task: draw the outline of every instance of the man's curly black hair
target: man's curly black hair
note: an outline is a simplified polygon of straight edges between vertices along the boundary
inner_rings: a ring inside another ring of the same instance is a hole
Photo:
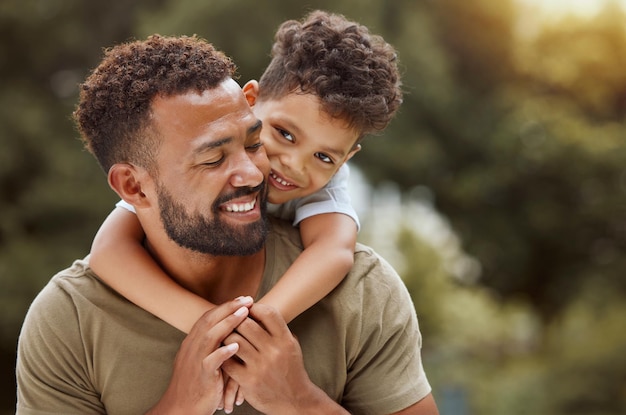
[[[236,68],[231,60],[203,39],[195,36],[171,37],[153,35],[144,40],[124,43],[105,50],[104,58],[81,86],[79,103],[73,115],[87,149],[92,152],[106,173],[114,163],[126,162],[133,163],[152,170],[156,169],[155,159],[160,143],[159,135],[150,128],[151,102],[157,96],[169,96],[194,90],[200,92],[216,87],[224,80],[234,75]]]
[[[324,112],[345,122],[358,133],[360,138],[364,135],[383,130],[390,122],[402,101],[401,84],[396,50],[380,36],[371,34],[365,26],[348,20],[344,16],[317,10],[311,13],[301,21],[290,20],[282,24],[275,35],[271,61],[259,82],[259,99],[280,98],[293,91],[313,94],[320,98]]]

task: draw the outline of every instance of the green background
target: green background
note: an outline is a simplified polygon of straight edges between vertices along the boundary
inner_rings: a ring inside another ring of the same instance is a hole
[[[241,82],[258,77],[267,63],[274,31],[281,22],[316,8],[334,11],[366,25],[395,45],[399,52],[406,95],[400,113],[385,133],[368,139],[354,161],[372,189],[357,200],[364,217],[360,241],[373,245],[398,268],[412,293],[424,336],[424,360],[442,415],[587,414],[626,414],[626,230],[626,15],[611,1],[597,16],[541,20],[536,13],[522,13],[512,0],[335,0],[331,1],[157,0],[135,1],[5,0],[0,3],[0,366],[1,374],[0,413],[14,413],[15,398],[14,371],[16,339],[29,302],[54,273],[88,252],[92,236],[116,200],[94,160],[82,147],[70,118],[77,99],[77,85],[99,61],[103,47],[153,33],[202,35],[236,60]]]

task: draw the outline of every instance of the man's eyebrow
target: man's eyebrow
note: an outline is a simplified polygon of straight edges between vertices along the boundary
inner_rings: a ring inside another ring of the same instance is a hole
[[[194,150],[195,154],[200,154],[204,152],[209,151],[222,146],[230,143],[233,141],[233,137],[226,137],[221,139],[209,142],[203,143]],[[257,120],[257,122],[253,125],[247,129],[247,135],[251,135],[255,133],[262,128],[262,120]]]
[[[199,154],[220,147],[231,142],[232,142],[233,138],[231,137],[227,137],[215,141],[207,142],[202,143],[202,144],[193,151],[197,154]]]
[[[248,128],[247,133],[247,135],[251,135],[255,133],[262,128],[262,122],[261,120],[257,120],[257,121],[255,124]]]

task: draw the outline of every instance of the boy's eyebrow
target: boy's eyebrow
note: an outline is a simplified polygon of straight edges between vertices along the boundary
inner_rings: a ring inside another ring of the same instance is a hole
[[[347,154],[343,151],[338,149],[327,147],[323,147],[322,150],[327,153],[329,153],[336,156],[337,158],[341,159]]]
[[[326,153],[333,155],[339,159],[346,157],[346,152],[340,149],[328,147],[325,147],[320,150]],[[288,130],[295,134],[297,138],[297,136],[303,135],[303,133],[297,125],[287,120],[285,123]]]

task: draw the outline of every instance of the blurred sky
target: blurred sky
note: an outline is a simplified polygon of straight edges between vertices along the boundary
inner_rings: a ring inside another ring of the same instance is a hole
[[[626,0],[516,0],[522,7],[532,13],[534,10],[539,10],[544,18],[550,19],[553,18],[560,18],[566,15],[571,14],[582,16],[588,16],[596,14],[599,11],[607,4],[612,2],[621,5],[626,11]]]

